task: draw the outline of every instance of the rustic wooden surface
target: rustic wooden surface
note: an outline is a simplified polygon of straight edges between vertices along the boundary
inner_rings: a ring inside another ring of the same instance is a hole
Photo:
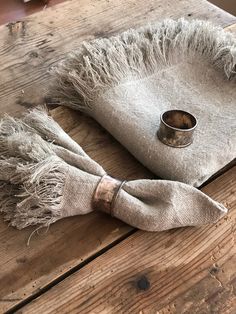
[[[235,226],[236,214],[236,187],[235,182],[236,166],[204,188],[203,191],[215,199],[227,205],[230,210],[228,215],[220,220],[217,224],[199,228],[182,228],[159,233],[137,232],[96,259],[80,270],[22,309],[22,313],[129,313],[236,313],[236,230]]]
[[[11,23],[5,26],[0,27],[0,40],[3,44],[0,49],[0,113],[7,112],[17,115],[29,107],[44,101],[50,102],[50,99],[44,99],[45,92],[49,78],[46,70],[62,57],[64,53],[77,46],[82,40],[102,36],[107,36],[122,30],[166,17],[174,17],[201,18],[208,19],[219,25],[226,26],[236,22],[235,18],[215,7],[205,1],[182,0],[178,1],[140,0],[99,1],[85,0],[78,1],[73,0],[36,14],[16,23]],[[130,227],[116,220],[101,214],[94,213],[83,217],[76,217],[59,222],[53,225],[46,234],[35,235],[30,242],[30,248],[25,245],[33,228],[20,231],[10,228],[0,219],[0,313],[8,310],[13,311],[15,305],[18,309],[37,296],[42,294],[51,287],[80,268],[84,271],[84,266],[97,256],[114,246],[120,248],[116,244],[136,231]],[[92,158],[100,162],[111,175],[126,178],[146,178],[154,176],[143,167],[123,148],[94,121],[80,114],[64,108],[58,108],[51,111],[53,116],[75,140],[79,142]],[[152,235],[144,232],[141,238],[148,239],[152,236],[156,236],[156,240],[170,238],[172,234],[184,232],[183,239],[191,231],[194,237],[198,237],[198,230],[189,228],[182,231],[171,231],[167,233]],[[230,186],[231,175],[223,176],[225,184]],[[143,266],[147,262],[146,257],[135,255],[137,259],[143,260]],[[146,249],[151,243],[144,245],[142,240],[139,245]],[[129,246],[130,255],[137,254]],[[139,303],[144,301],[136,296],[135,300]],[[185,254],[191,259],[192,255],[186,250]],[[108,269],[109,265],[106,261],[103,267]],[[220,193],[218,185],[214,193]],[[96,281],[97,271],[92,279]],[[236,27],[231,27],[231,31],[236,31]],[[91,310],[91,304],[88,297],[88,303]],[[210,188],[214,190],[214,183]],[[224,200],[228,199],[227,193]]]

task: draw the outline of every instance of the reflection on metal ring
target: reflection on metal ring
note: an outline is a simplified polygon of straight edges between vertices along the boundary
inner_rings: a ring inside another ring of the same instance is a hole
[[[193,142],[193,134],[195,129],[197,125],[197,119],[191,114],[185,111],[179,110],[170,110],[163,113],[160,117],[160,125],[158,130],[157,135],[160,141],[165,144],[172,147],[179,147],[177,148],[185,147],[189,145]]]
[[[112,211],[114,207],[119,193],[122,188],[122,187],[126,181],[121,181],[113,178],[107,175],[104,175],[99,182],[97,186],[93,197],[92,204],[94,209],[105,212],[111,215],[113,215]]]

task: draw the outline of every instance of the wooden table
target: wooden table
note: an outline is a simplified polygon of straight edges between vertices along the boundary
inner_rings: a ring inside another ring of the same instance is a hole
[[[236,253],[235,230],[236,208],[236,168],[232,167],[201,189],[207,194],[229,207],[229,214],[216,224],[200,228],[183,228],[157,233],[151,233],[139,231],[117,220],[100,213],[63,220],[51,226],[47,233],[41,232],[32,238],[28,248],[26,244],[33,227],[19,232],[0,220],[0,312],[37,313],[209,313],[236,313]],[[236,18],[203,0],[181,0],[177,1],[145,0],[72,0],[31,16],[23,20],[5,25],[0,28],[0,68],[0,111],[17,115],[27,108],[43,102],[51,103],[50,99],[44,97],[48,85],[49,77],[47,69],[61,59],[65,53],[78,46],[82,40],[103,36],[108,36],[128,28],[159,20],[165,17],[179,17],[207,19],[236,33]],[[51,111],[52,115],[75,140],[79,142],[88,154],[100,163],[111,175],[126,178],[146,178],[154,176],[140,164],[120,145],[93,120],[71,110],[58,107]]]

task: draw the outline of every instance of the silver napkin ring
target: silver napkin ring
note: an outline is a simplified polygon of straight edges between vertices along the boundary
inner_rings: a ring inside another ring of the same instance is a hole
[[[158,130],[157,135],[160,141],[165,144],[172,147],[185,147],[189,145],[193,142],[193,134],[195,129],[197,125],[197,119],[191,114],[185,111],[179,110],[169,110],[160,115],[160,125]]]
[[[122,187],[126,181],[121,181],[113,178],[107,175],[104,175],[99,182],[94,193],[92,204],[93,208],[96,210],[102,211],[113,216],[113,212],[112,212],[119,193]]]

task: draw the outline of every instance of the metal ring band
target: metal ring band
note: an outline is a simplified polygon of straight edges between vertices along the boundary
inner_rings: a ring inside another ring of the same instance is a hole
[[[121,190],[123,186],[127,181],[125,180],[123,181],[122,181],[117,191],[114,195],[112,200],[111,205],[110,215],[113,216],[113,211],[116,201],[118,197],[119,193]]]
[[[122,188],[123,184],[124,186],[125,181],[121,181],[113,178],[107,175],[104,175],[99,182],[94,193],[93,199],[92,201],[92,205],[95,210],[97,210],[105,212],[113,216],[112,212],[119,193]]]

